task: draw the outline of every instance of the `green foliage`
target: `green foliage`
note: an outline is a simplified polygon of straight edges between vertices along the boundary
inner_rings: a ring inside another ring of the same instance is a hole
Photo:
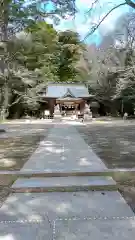
[[[41,100],[38,94],[43,87],[49,82],[72,81],[76,78],[80,71],[75,67],[80,57],[80,51],[82,51],[83,47],[80,43],[78,34],[72,31],[60,32],[60,33],[55,30],[52,25],[46,23],[44,18],[49,17],[58,23],[59,16],[64,18],[65,16],[75,14],[75,1],[67,1],[56,0],[54,3],[54,9],[50,12],[46,11],[46,7],[49,1],[47,0],[39,6],[37,0],[29,2],[25,0],[3,0],[0,4],[0,28],[2,39],[0,50],[1,58],[0,67],[2,71],[0,74],[0,82],[1,90],[0,97],[1,105],[1,110],[7,112],[14,106],[19,108],[31,110],[33,109],[38,110]]]
[[[10,109],[11,106],[21,104],[22,107],[28,111],[32,110],[37,110],[40,106],[39,102],[42,102],[38,94],[42,88],[46,86],[48,82],[73,81],[77,73],[76,67],[75,65],[79,58],[80,54],[79,52],[82,47],[79,42],[79,38],[77,34],[72,32],[64,33],[59,33],[54,30],[53,26],[48,24],[44,22],[39,21],[38,23],[33,23],[28,26],[25,31],[19,34],[14,38],[7,43],[8,55],[7,59],[8,63],[8,69],[7,88],[10,93],[11,91],[11,98],[8,93],[8,100],[7,98],[8,106],[6,103],[6,109]],[[4,81],[5,77],[3,74],[3,88],[5,89]],[[68,37],[64,38],[67,33]],[[4,97],[4,91],[3,94]]]
[[[30,44],[24,46],[18,59],[20,63],[24,63],[26,67],[30,70],[34,71],[35,69],[39,69],[46,82],[68,81],[73,80],[77,73],[76,67],[76,63],[79,59],[80,55],[80,51],[82,47],[79,41],[79,37],[77,33],[69,31],[57,33],[52,26],[44,22],[38,22],[38,24],[33,24],[28,27],[26,31],[30,36]]]
[[[81,45],[79,39],[79,35],[76,33],[72,31],[67,31],[63,32],[60,32],[58,37],[59,49],[60,52],[59,57],[59,61],[58,74],[60,81],[64,82],[65,81],[73,81],[73,80],[76,76],[78,72],[77,71],[76,65],[80,58],[81,52],[83,49],[83,45]]]

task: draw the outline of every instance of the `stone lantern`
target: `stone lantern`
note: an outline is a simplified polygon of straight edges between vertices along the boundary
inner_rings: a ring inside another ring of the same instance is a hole
[[[54,119],[60,119],[61,118],[61,114],[59,105],[57,104],[54,109]]]
[[[90,109],[90,106],[86,103],[85,102],[84,115],[84,120],[87,121],[92,120],[92,113]]]

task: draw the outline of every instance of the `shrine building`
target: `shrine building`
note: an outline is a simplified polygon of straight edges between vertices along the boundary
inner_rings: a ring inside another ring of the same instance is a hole
[[[53,84],[48,84],[48,86],[40,91],[40,96],[42,99],[43,102],[44,100],[47,104],[46,103],[46,108],[49,112],[50,115],[53,116],[56,105],[60,107],[59,108],[62,115],[63,112],[67,115],[83,114],[85,106],[85,104],[90,103],[93,99],[93,95],[90,95],[86,86],[82,84],[68,83],[57,83]]]

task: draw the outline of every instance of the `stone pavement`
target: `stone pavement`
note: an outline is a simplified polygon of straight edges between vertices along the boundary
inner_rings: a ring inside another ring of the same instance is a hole
[[[31,157],[25,164],[22,170],[40,170],[53,171],[57,170],[62,172],[63,171],[74,171],[72,170],[85,171],[90,169],[97,170],[106,169],[105,165],[103,163],[100,159],[85,142],[78,132],[74,126],[70,125],[59,124],[54,126],[51,130],[49,134],[47,139],[46,139],[40,143],[38,148],[37,149]]]
[[[37,178],[23,179],[19,179],[11,186],[16,189],[23,186],[27,190],[30,185],[36,186],[35,192],[25,192],[11,194],[0,209],[0,239],[5,240],[34,240],[38,239],[53,240],[87,240],[91,239],[100,240],[133,240],[135,235],[135,219],[134,214],[118,191],[110,190],[112,191],[100,191],[100,189],[97,191],[77,191],[66,192],[66,186],[65,187],[65,192],[57,192],[57,186],[64,185],[65,181],[62,177],[54,178],[53,174],[56,170],[63,172],[75,170],[79,171],[98,170],[106,169],[106,167],[103,163],[88,146],[81,137],[74,126],[66,124],[56,124],[51,130],[48,138],[40,143],[38,148],[21,170],[36,170],[50,172],[52,172],[52,177],[50,181],[48,177],[43,179]],[[65,177],[67,185],[69,186],[81,184],[87,179],[87,184],[91,185],[91,177],[86,176],[84,177],[70,177]],[[51,192],[42,193],[44,192],[37,193],[36,189],[44,186],[44,184],[49,186],[55,184],[55,193],[51,188]],[[111,181],[113,186],[115,186],[115,182],[110,178],[102,178],[102,180],[107,185]],[[96,185],[101,185],[101,177],[95,178]]]

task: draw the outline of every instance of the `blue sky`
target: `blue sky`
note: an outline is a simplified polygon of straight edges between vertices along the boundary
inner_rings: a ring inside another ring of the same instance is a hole
[[[96,5],[94,5],[91,15],[86,17],[86,13],[91,6],[91,3],[95,0],[76,0],[76,4],[78,11],[76,15],[75,19],[69,18],[68,15],[66,20],[61,19],[59,26],[55,27],[59,30],[63,30],[70,29],[78,31],[80,35],[81,39],[83,39],[87,34],[93,25],[94,24],[98,23],[103,16],[114,6],[124,2],[124,0],[99,0],[100,4]],[[125,13],[127,13],[132,9],[127,6],[123,6],[114,11],[109,15],[96,32],[89,37],[87,38],[86,42],[90,44],[94,43],[98,45],[102,40],[102,37],[108,33],[106,32],[108,32],[114,29],[115,24],[118,18]],[[48,19],[49,23],[50,22],[52,20]]]

